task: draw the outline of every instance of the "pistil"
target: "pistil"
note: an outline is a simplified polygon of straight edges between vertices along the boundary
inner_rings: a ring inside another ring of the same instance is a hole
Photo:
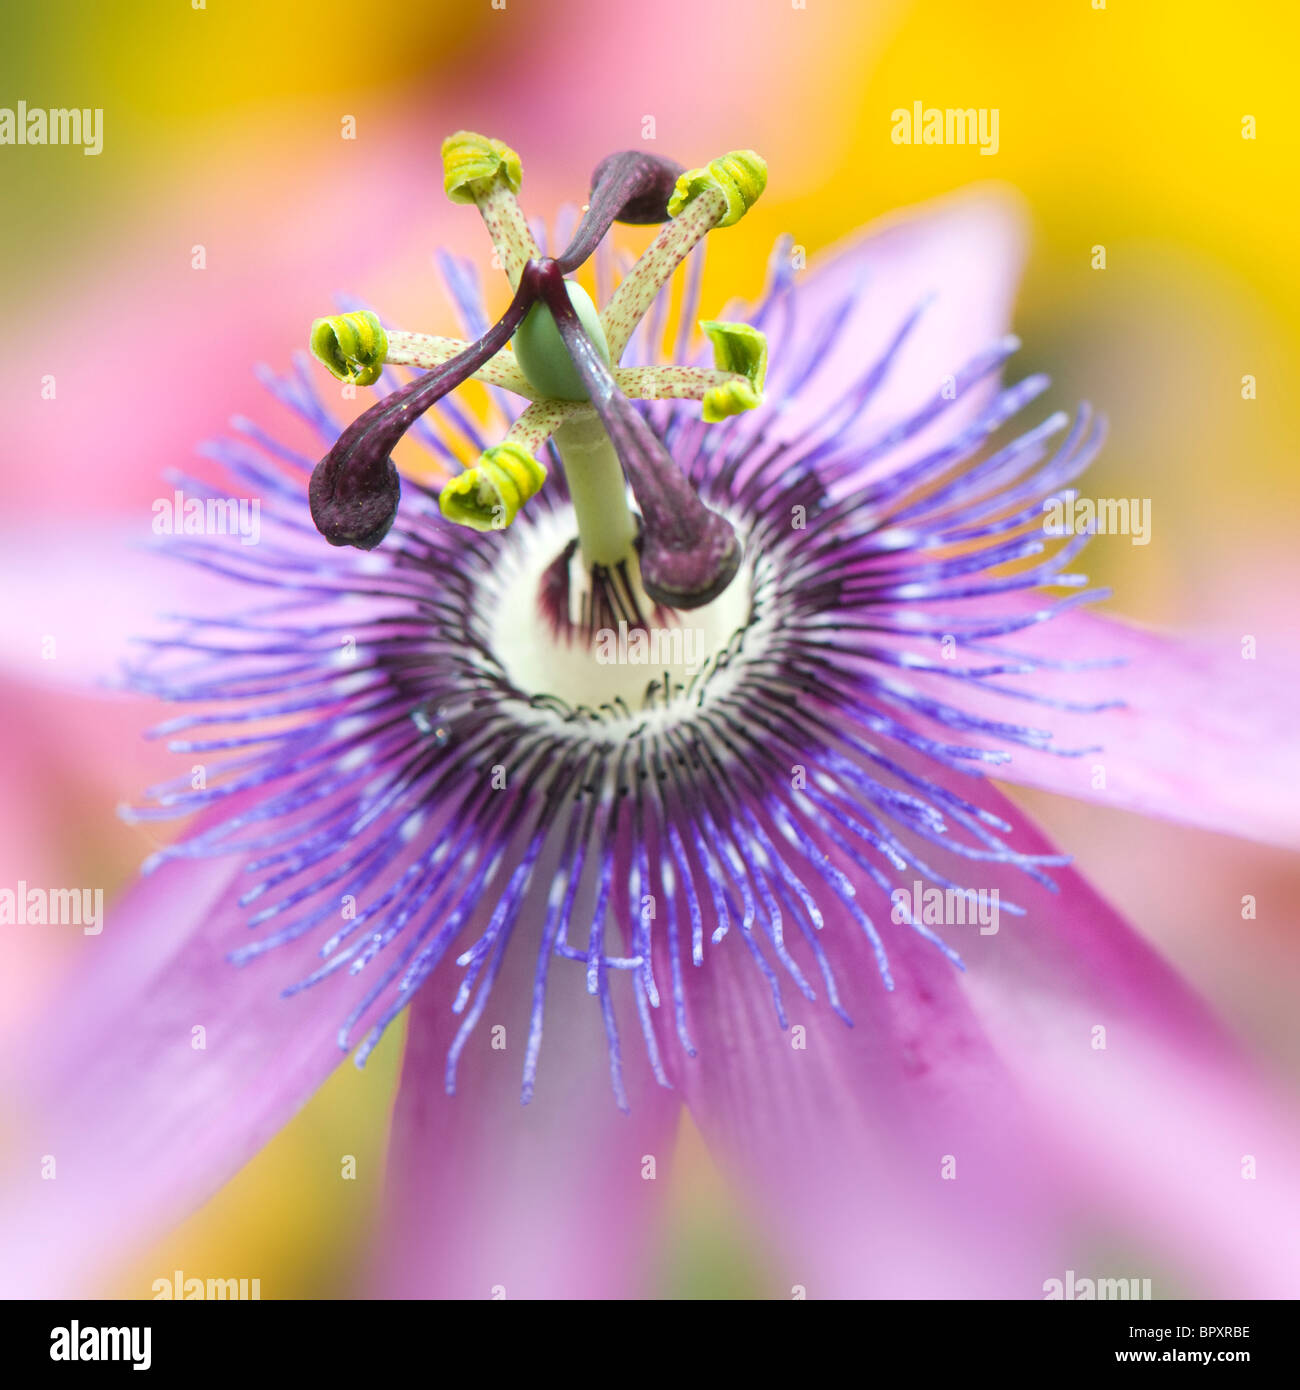
[[[344,381],[373,384],[385,365],[427,366],[432,369],[371,407],[349,427],[314,471],[309,492],[313,520],[329,541],[369,549],[381,542],[396,516],[401,484],[390,453],[417,417],[469,376],[518,392],[532,403],[505,438],[442,490],[440,506],[447,519],[482,531],[505,527],[547,479],[538,456],[551,434],[565,465],[583,562],[590,569],[639,575],[645,596],[663,607],[692,608],[708,603],[725,589],[738,569],[742,548],[729,522],[705,506],[631,399],[694,398],[702,400],[704,420],[712,422],[760,404],[767,348],[762,334],[744,324],[702,323],[713,344],[716,367],[616,368],[632,331],[685,256],[711,228],[733,225],[763,191],[767,171],[758,155],[740,150],[686,173],[670,161],[635,150],[612,155],[597,167],[586,212],[567,248],[555,259],[541,256],[515,197],[522,177],[519,157],[505,144],[462,130],[443,143],[444,185],[450,199],[477,205],[515,293],[506,313],[475,343],[386,330],[369,310],[316,321],[312,349]],[[615,221],[646,224],[670,219],[600,313],[568,275],[588,258]],[[628,503],[629,484],[639,517]]]

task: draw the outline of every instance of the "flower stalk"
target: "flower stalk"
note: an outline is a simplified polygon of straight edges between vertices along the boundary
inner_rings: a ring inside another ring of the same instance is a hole
[[[602,422],[592,411],[567,419],[555,432],[555,442],[564,463],[565,475],[574,509],[582,558],[589,569],[598,566],[611,568],[633,556],[638,527],[627,500],[627,484],[621,460]]]

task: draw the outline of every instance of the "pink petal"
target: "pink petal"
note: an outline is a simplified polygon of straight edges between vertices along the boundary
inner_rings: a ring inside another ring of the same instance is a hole
[[[940,395],[946,378],[997,342],[1007,331],[1026,246],[1025,216],[1019,204],[1007,193],[977,189],[884,218],[812,262],[807,273],[796,277],[795,335],[779,334],[775,342],[769,399],[780,403],[781,390],[807,351],[826,341],[830,318],[853,296],[853,308],[827,351],[822,347],[816,372],[766,430],[769,436],[794,441],[824,422],[831,407],[856,386],[884,354],[912,312],[925,306],[895,355],[879,390],[851,430],[852,439],[870,443]],[[987,399],[997,380],[997,373],[962,393],[936,420],[870,470],[875,474],[889,472],[950,438]]]
[[[426,983],[411,1008],[409,1032],[393,1129],[384,1237],[378,1254],[377,1276],[383,1297],[613,1298],[640,1295],[680,1111],[680,1097],[656,1084],[643,1057],[635,1010],[619,1011],[631,1111],[622,1114],[613,1101],[598,1003],[585,993],[584,967],[561,959],[552,962],[536,1095],[528,1106],[521,1105],[520,1090],[536,949],[523,939],[512,944],[484,1014],[461,1055],[456,1095],[444,1091],[445,1059],[462,1019],[451,1012],[459,969],[442,970]],[[492,1030],[504,1027],[504,1050],[493,1050]]]
[[[197,614],[228,610],[248,593],[160,550],[151,549],[148,512],[135,528],[120,520],[66,524],[54,535],[7,534],[0,543],[4,588],[23,597],[11,613],[11,640],[5,643],[0,664],[15,677],[38,686],[62,685],[85,689],[119,683],[123,661],[139,659],[141,649],[132,642],[144,633],[161,629],[157,619],[161,613]],[[160,494],[171,495],[160,483]]]
[[[1287,847],[1300,846],[1300,741],[1295,734],[1295,692],[1300,686],[1300,653],[1263,641],[1254,659],[1244,659],[1241,633],[1192,638],[1160,633],[1079,608],[998,640],[1007,649],[1070,663],[1121,661],[1122,665],[1001,677],[996,683],[1008,689],[1087,704],[1121,700],[1125,708],[1078,714],[974,689],[967,684],[918,675],[916,686],[980,716],[1050,731],[1054,747],[1102,750],[1076,757],[1062,757],[977,737],[968,741],[985,748],[1007,747],[1013,758],[995,771],[1001,779]],[[987,612],[1028,614],[1046,609],[1052,601],[1041,594],[991,605],[983,601],[951,606],[981,616]]]
[[[5,494],[9,509],[61,531],[71,518],[134,514],[147,535],[153,499],[170,491],[159,476],[164,468],[191,466],[196,444],[236,413],[260,413],[264,395],[251,370],[257,361],[284,362],[339,286],[372,289],[373,274],[360,260],[377,267],[400,257],[398,228],[419,226],[428,246],[427,224],[412,216],[411,158],[423,138],[394,121],[388,130],[370,127],[365,200],[342,200],[332,225],[341,239],[308,235],[339,177],[336,151],[323,147],[307,152],[270,182],[252,169],[233,143],[160,197],[135,205],[143,211],[123,227],[117,251],[44,289],[27,344],[36,372],[0,381],[0,402],[10,456],[40,464],[10,471]],[[114,370],[104,369],[104,325],[112,325],[115,344],[133,344]],[[194,269],[197,242],[205,249],[207,268]],[[247,214],[253,188],[260,207],[255,219]],[[41,389],[47,375],[54,380],[55,399]]]
[[[1300,1225],[1300,1135],[1294,1095],[1285,1095],[1223,1033],[1175,975],[1076,871],[1056,870],[1059,896],[1001,879],[1029,913],[1023,920],[1003,915],[998,935],[963,938],[969,995],[1018,1083],[1061,1141],[1080,1185],[1093,1190],[1119,1230],[1136,1232],[1147,1256],[1163,1251],[1174,1266],[1174,1286],[1209,1297],[1294,1297],[1300,1290],[1300,1252],[1293,1235]],[[1017,828],[1012,842],[1031,853],[1053,853],[1054,847],[1012,804],[995,794],[980,800]],[[1245,1157],[1254,1156],[1259,1177],[1243,1177]],[[1106,1029],[1104,1050],[1095,1046],[1097,1027]]]
[[[21,1119],[0,1198],[0,1221],[9,1251],[4,1270],[10,1296],[72,1296],[95,1290],[104,1268],[188,1213],[244,1164],[299,1108],[343,1057],[335,1037],[365,981],[339,975],[286,1001],[279,992],[319,964],[315,940],[284,947],[240,968],[226,962],[227,952],[250,939],[236,898],[250,886],[240,857],[169,863],[105,911],[102,936],[85,937],[85,971],[55,992],[52,1008],[4,1047],[9,1087],[21,1096]],[[56,1161],[55,1179],[41,1177],[46,1154]],[[195,1027],[206,1029],[205,1048],[194,1047]]]
[[[896,989],[886,992],[859,926],[843,910],[829,912],[821,937],[836,966],[841,999],[855,1023],[851,1029],[831,1013],[824,999],[808,1004],[788,989],[791,1025],[806,1030],[806,1045],[777,1025],[770,992],[736,932],[709,951],[701,968],[685,967],[687,1008],[699,1056],[689,1060],[665,1037],[670,1072],[710,1148],[747,1196],[754,1223],[777,1242],[773,1294],[788,1297],[801,1286],[810,1297],[1024,1296],[1028,1271],[1054,1266],[1057,1233],[1043,1234],[1043,1154],[1021,1101],[963,996],[954,967],[902,928],[888,939]],[[815,978],[816,969],[797,949],[792,952]],[[949,1161],[955,1162],[955,1180],[942,1175]]]
[[[1300,1215],[1296,1133],[1284,1107],[1170,970],[1075,872],[1056,869],[1057,895],[1009,868],[975,861],[961,879],[1028,909],[1023,920],[1003,910],[997,934],[980,935],[977,926],[938,928],[967,961],[964,975],[899,924],[875,890],[861,894],[862,906],[881,927],[898,987],[886,994],[858,927],[843,911],[829,914],[821,936],[855,1027],[843,1027],[825,1006],[792,999],[791,1023],[807,1028],[806,1049],[776,1025],[769,991],[734,932],[686,980],[689,1019],[700,1053],[692,1061],[665,1044],[670,1071],[714,1155],[736,1175],[755,1215],[778,1237],[778,1287],[805,1286],[809,1296],[1043,1296],[1045,1281],[1072,1270],[1087,1277],[1152,1276],[1167,1294],[1186,1289],[1203,1296],[1282,1296],[1300,1288],[1300,1256],[1291,1237]],[[1012,824],[1009,842],[1024,852],[1052,854],[1052,846],[993,790],[956,787]],[[1121,1251],[1137,1268],[1097,1267],[1107,1250]],[[956,1180],[940,1178],[943,1155],[956,1158]],[[1257,1181],[1240,1176],[1247,1154],[1259,1164]],[[1107,1051],[1094,1049],[1095,1026],[1107,1028]],[[812,979],[816,967],[792,949]]]
[[[21,880],[33,885],[110,885],[133,875],[143,854],[161,846],[153,827],[123,825],[113,814],[113,807],[135,796],[142,784],[176,775],[176,755],[167,752],[161,740],[145,742],[141,732],[158,719],[157,706],[140,698],[77,695],[65,689],[14,683],[0,685],[0,761],[13,785],[23,791],[0,801],[0,883],[12,887]],[[0,972],[0,1029],[35,1015],[69,967],[69,953],[82,938],[42,926],[4,927],[6,968]]]

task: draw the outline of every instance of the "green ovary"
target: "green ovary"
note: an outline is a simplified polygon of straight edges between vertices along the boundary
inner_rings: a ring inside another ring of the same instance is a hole
[[[514,336],[513,345],[517,362],[536,391],[543,397],[572,401],[584,401],[590,398],[572,363],[550,311],[540,302],[531,308]],[[586,332],[608,365],[610,361],[609,350],[596,306],[585,290],[577,282],[566,281],[570,302]]]

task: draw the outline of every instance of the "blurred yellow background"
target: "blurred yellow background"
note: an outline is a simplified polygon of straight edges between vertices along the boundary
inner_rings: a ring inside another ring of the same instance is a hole
[[[280,365],[333,292],[347,288],[415,326],[440,331],[429,253],[439,242],[486,255],[475,219],[441,199],[436,147],[445,132],[466,125],[507,139],[522,152],[529,211],[548,215],[562,198],[581,200],[592,165],[607,152],[639,142],[645,116],[654,116],[658,149],[691,165],[737,145],[766,155],[772,173],[765,197],[706,272],[706,304],[758,286],[771,240],[786,231],[813,253],[879,214],[979,181],[1002,181],[1021,195],[1032,223],[1031,256],[1014,326],[1025,342],[1013,374],[1045,369],[1055,377],[1054,404],[1088,399],[1110,415],[1114,432],[1088,486],[1097,495],[1150,497],[1157,545],[1093,547],[1089,571],[1115,588],[1113,608],[1148,621],[1266,633],[1292,621],[1300,497],[1292,387],[1300,379],[1300,285],[1295,272],[1300,134],[1294,116],[1300,9],[1287,0],[512,0],[364,8],[337,0],[5,4],[0,90],[5,104],[103,107],[105,151],[95,159],[71,150],[1,149],[0,258],[11,322],[30,327],[11,363],[37,363],[71,335],[100,343],[120,427],[161,408],[150,388],[167,345],[148,336],[171,291],[158,268],[208,246],[213,276],[181,316],[190,327],[179,397],[165,403],[176,456],[146,460],[153,473],[111,476],[113,452],[90,443],[35,461],[60,483],[56,494],[32,478],[31,459],[0,459],[4,505],[77,513],[83,474],[99,514],[153,495],[145,482],[233,413],[258,409],[249,369],[258,360]],[[358,1287],[378,1193],[400,1039],[390,1036],[364,1074],[344,1065],[298,1119],[236,1180],[161,1246],[122,1272],[115,1291],[145,1295],[152,1278],[174,1269],[260,1274],[264,1297],[342,1295]],[[1295,1053],[1288,1012],[1298,971],[1275,919],[1244,954],[1217,923],[1245,876],[1277,904],[1296,872],[1279,854],[1044,798],[1027,798],[1106,890],[1260,1045]],[[651,1288],[677,1296],[744,1295],[761,1254],[690,1133],[683,1140],[673,1215]],[[112,863],[111,881],[128,882],[142,851],[135,833],[110,824],[93,775],[52,788],[83,862]],[[999,152],[890,143],[891,111],[921,102],[999,109]],[[358,1155],[358,1181],[340,1184],[338,1154]],[[217,296],[236,310],[214,328],[206,316]],[[356,116],[359,138],[339,138],[344,115]],[[1258,398],[1245,401],[1242,375],[1254,375]],[[1092,269],[1092,247],[1106,248],[1104,271]],[[1256,139],[1242,139],[1242,118],[1257,121]]]

